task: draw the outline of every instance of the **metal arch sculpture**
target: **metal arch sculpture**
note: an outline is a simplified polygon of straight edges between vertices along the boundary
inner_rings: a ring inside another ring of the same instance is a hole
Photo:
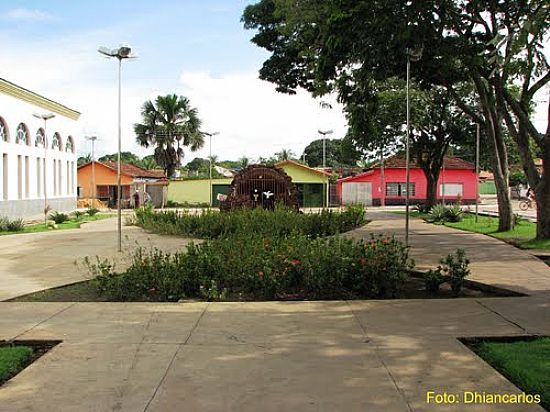
[[[259,207],[270,210],[274,209],[276,204],[282,204],[298,210],[298,192],[296,187],[290,178],[283,169],[275,166],[257,165],[250,165],[239,172],[234,178],[230,186],[228,194],[226,198],[220,202],[220,210],[225,211],[229,211],[244,208],[254,208]]]

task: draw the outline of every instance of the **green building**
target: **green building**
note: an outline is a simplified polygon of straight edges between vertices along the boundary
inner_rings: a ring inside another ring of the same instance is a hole
[[[323,171],[317,170],[291,160],[287,160],[277,164],[277,166],[283,169],[286,174],[290,176],[298,191],[300,207],[322,207],[326,199],[329,181],[329,174]],[[210,188],[210,179],[183,179],[181,180],[171,180],[168,189],[168,200],[183,204],[197,205],[202,204],[209,204]],[[232,178],[223,178],[219,179],[212,179],[212,205],[218,206],[217,195],[228,193]]]

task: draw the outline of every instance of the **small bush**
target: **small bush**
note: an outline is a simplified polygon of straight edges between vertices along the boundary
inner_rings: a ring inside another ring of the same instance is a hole
[[[459,294],[464,284],[464,280],[470,273],[469,265],[470,261],[466,257],[465,251],[462,249],[457,249],[455,254],[450,254],[439,262],[444,265],[441,269],[448,276],[452,291],[457,295]]]
[[[460,205],[456,204],[458,205],[453,205],[446,208],[445,215],[445,220],[449,222],[459,222],[462,220],[464,213]]]
[[[430,213],[432,207],[425,204],[416,204],[413,210],[421,214],[426,214]]]
[[[435,204],[431,209],[429,214],[430,214],[429,220],[432,222],[437,223],[441,223],[445,222],[447,210],[446,206],[442,204]]]
[[[404,245],[394,238],[374,238],[366,242],[341,237],[319,238],[312,240],[302,235],[268,238],[255,235],[236,236],[204,241],[200,244],[189,244],[186,251],[170,254],[157,250],[149,251],[137,250],[129,268],[121,274],[114,273],[106,262],[89,267],[100,292],[112,300],[127,301],[176,301],[183,298],[201,298],[209,300],[222,300],[228,297],[242,297],[246,299],[334,299],[364,297],[394,297],[405,280],[413,264]]]
[[[70,220],[69,216],[67,214],[58,212],[54,212],[50,214],[49,218],[59,225]]]
[[[81,220],[85,213],[81,211],[75,211],[72,213],[75,219],[77,220]]]
[[[12,220],[6,217],[0,217],[0,231],[7,232],[13,232],[22,231],[24,228],[24,223],[22,219],[16,219]]]
[[[435,270],[430,270],[424,274],[424,278],[425,286],[426,290],[430,293],[438,293],[441,284],[445,282],[444,276],[442,274],[441,267],[437,267],[439,268]]]
[[[86,214],[87,214],[91,217],[95,216],[100,211],[96,208],[89,208],[86,210]]]

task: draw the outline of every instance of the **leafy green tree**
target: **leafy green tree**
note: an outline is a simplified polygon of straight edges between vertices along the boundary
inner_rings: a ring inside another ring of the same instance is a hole
[[[444,86],[453,96],[458,106],[475,122],[480,124],[487,137],[487,144],[492,153],[492,167],[495,178],[499,208],[499,231],[513,228],[513,216],[508,190],[509,170],[505,128],[518,146],[530,184],[536,188],[538,212],[537,238],[550,238],[550,172],[547,166],[539,177],[528,149],[530,139],[534,140],[542,152],[544,164],[550,164],[550,124],[545,134],[538,132],[529,117],[529,110],[534,94],[550,81],[550,74],[543,46],[549,30],[550,11],[545,0],[508,1],[497,2],[485,0],[467,2],[456,0],[406,2],[398,0],[376,1],[356,1],[306,0],[298,2],[286,0],[263,0],[246,8],[243,15],[244,27],[258,30],[251,41],[272,53],[260,70],[260,77],[276,84],[279,91],[294,93],[300,86],[318,96],[336,90],[343,104],[354,103],[352,91],[361,88],[363,98],[370,99],[376,95],[372,90],[374,82],[394,77],[405,78],[407,56],[414,60],[412,74],[422,86]],[[473,97],[468,93],[462,93],[466,98],[459,97],[461,87],[473,91]],[[519,87],[520,94],[512,92]]]
[[[293,151],[289,149],[282,149],[282,150],[276,153],[275,152],[275,157],[278,162],[283,161],[295,159],[295,155]]]
[[[200,130],[201,124],[197,110],[191,106],[189,101],[186,97],[173,95],[158,96],[154,103],[150,100],[145,102],[142,108],[142,122],[134,125],[137,142],[144,147],[154,146],[154,158],[158,165],[164,169],[167,176],[172,177],[176,169],[180,166],[184,156],[183,147],[189,147],[192,152],[201,148],[204,143],[204,135]]]
[[[121,161],[122,163],[131,164],[135,165],[139,167],[141,166],[141,160],[138,156],[131,152],[125,151],[121,153]],[[110,161],[117,162],[118,160],[118,156],[117,152],[112,154],[107,154],[103,156],[98,159],[100,161]]]
[[[362,156],[361,152],[357,150],[350,136],[343,139],[326,139],[325,144],[325,163],[328,167],[351,166],[355,166],[357,162]],[[302,157],[305,155],[305,162],[312,167],[320,167],[323,163],[323,139],[318,139],[311,142],[304,150]]]
[[[91,154],[85,154],[87,155],[78,157],[77,161],[77,165],[80,166],[91,162],[92,160]]]
[[[158,165],[155,160],[154,155],[148,155],[142,158],[140,163],[141,167],[145,169],[150,170],[154,169],[158,167]]]

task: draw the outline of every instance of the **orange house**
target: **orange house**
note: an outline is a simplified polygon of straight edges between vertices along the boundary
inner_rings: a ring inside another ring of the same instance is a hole
[[[163,171],[143,169],[134,165],[122,163],[121,166],[121,183],[122,191],[121,195],[122,203],[122,207],[135,207],[143,204],[144,200],[149,196],[157,207],[164,204],[166,200],[166,189],[168,182]],[[118,185],[117,184],[117,163],[110,161],[103,162],[99,161],[95,161],[82,165],[78,167],[78,198],[96,198],[103,201],[110,207],[116,207]],[[94,179],[95,181],[95,192],[94,189]]]

